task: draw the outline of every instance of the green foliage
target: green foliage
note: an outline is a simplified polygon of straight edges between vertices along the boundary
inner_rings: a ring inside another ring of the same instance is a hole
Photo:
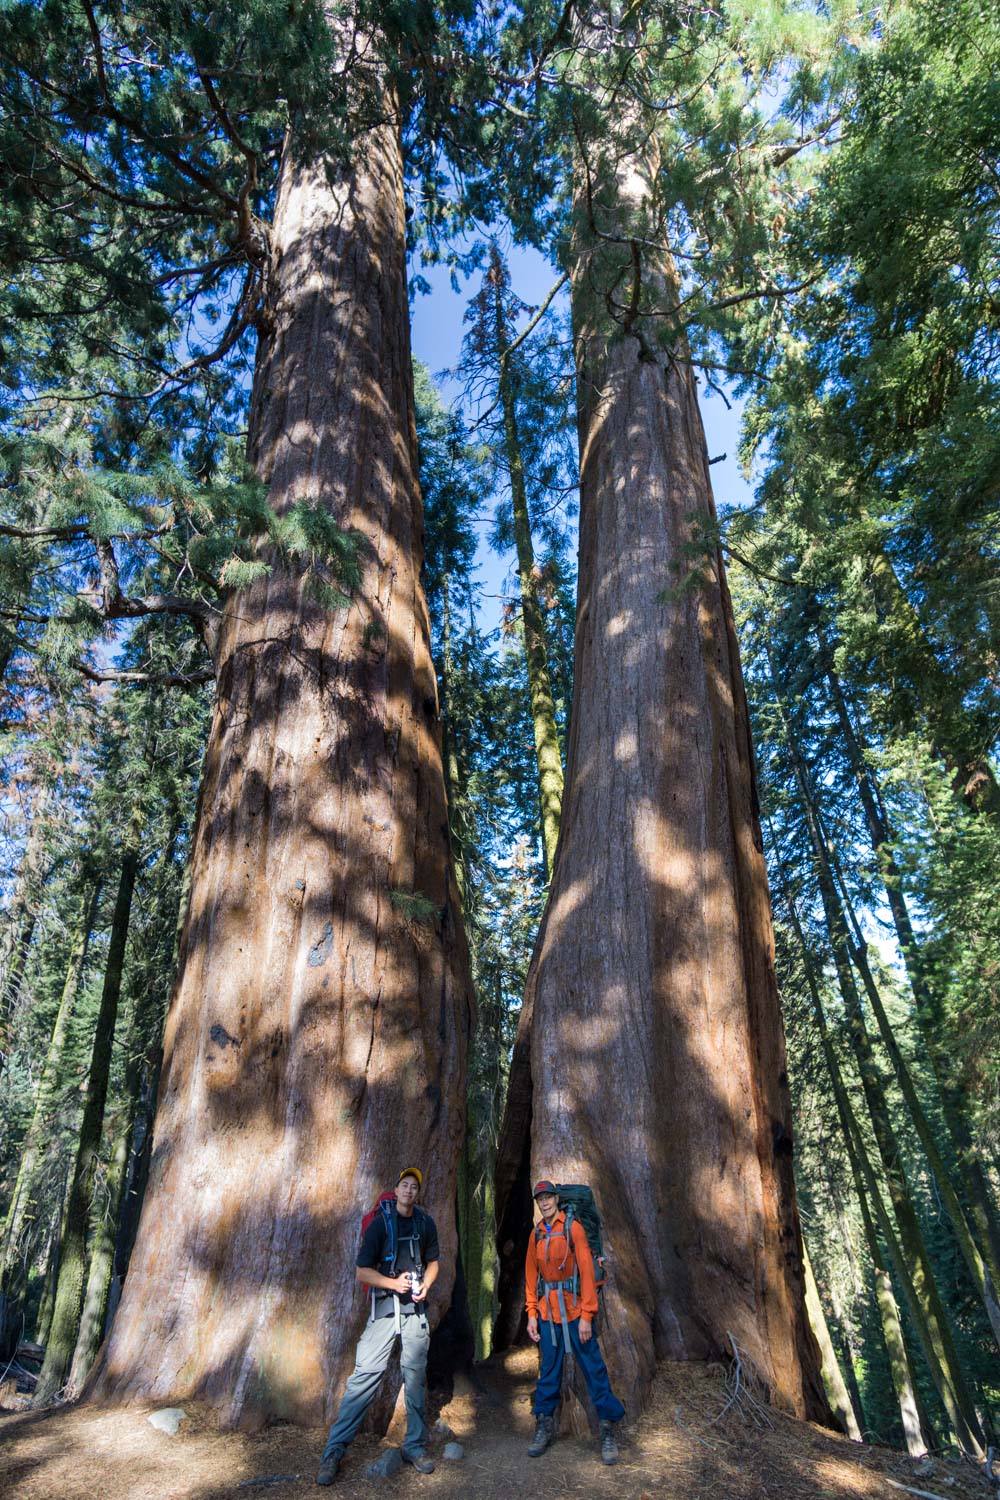
[[[441,911],[433,901],[419,891],[408,891],[398,888],[389,890],[391,905],[403,915],[407,921],[424,924],[441,919]]]
[[[44,831],[44,880],[4,879],[8,936],[26,911],[33,921],[4,1070],[0,1208],[10,1187],[66,971],[72,915],[91,882],[103,887],[21,1255],[34,1286],[60,1206],[98,998],[121,838],[137,804],[147,820],[126,971],[108,1131],[123,1117],[128,1052],[153,1082],[208,708],[206,638],[229,597],[281,567],[294,568],[326,609],[344,608],[360,588],[359,541],[308,497],[278,515],[245,460],[252,360],[267,287],[271,216],[281,150],[322,151],[336,173],[394,92],[407,150],[411,241],[425,260],[487,275],[471,307],[463,367],[477,428],[441,402],[426,371],[415,370],[427,589],[443,719],[451,833],[480,1009],[470,1060],[466,1208],[489,1243],[490,1180],[511,1039],[544,895],[531,712],[515,596],[492,635],[480,623],[476,528],[483,519],[501,556],[515,543],[498,409],[498,355],[530,318],[482,228],[541,247],[558,267],[599,241],[608,275],[577,293],[599,311],[610,339],[630,334],[748,395],[742,458],[762,468],[756,505],[696,529],[662,597],[679,601],[720,542],[731,558],[774,883],[806,1228],[834,1332],[853,1357],[871,1429],[899,1441],[853,1188],[816,1039],[804,969],[816,973],[851,1092],[858,1093],[789,746],[793,741],[810,772],[844,900],[859,916],[896,1031],[942,1138],[946,1098],[961,1098],[977,1152],[997,1154],[1000,1128],[997,738],[1000,246],[996,168],[1000,138],[1000,22],[986,0],[898,0],[874,21],[846,0],[633,4],[616,13],[535,0],[513,7],[368,2],[357,8],[242,0],[225,8],[45,2],[0,10],[0,734],[5,868],[16,871],[34,826]],[[559,303],[505,364],[514,392],[560,734],[572,695],[574,442],[572,337]],[[889,1105],[967,1365],[995,1398],[988,1336],[899,1099]],[[433,923],[441,912],[422,892],[394,889],[389,900],[406,922]],[[907,954],[889,931],[889,889],[901,890],[917,939]],[[170,693],[82,681],[111,671],[182,684]],[[859,788],[869,776],[886,833],[876,852]],[[642,157],[649,191],[625,201],[619,169]],[[861,774],[833,699],[837,674],[861,750]]]

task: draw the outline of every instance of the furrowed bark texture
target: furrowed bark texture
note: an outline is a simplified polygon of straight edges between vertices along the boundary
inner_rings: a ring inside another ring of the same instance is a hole
[[[529,979],[531,1175],[595,1185],[611,1258],[601,1337],[616,1389],[633,1413],[642,1405],[658,1355],[680,1360],[725,1358],[734,1338],[782,1407],[799,1416],[830,1417],[805,1309],[799,1224],[793,1184],[790,1107],[748,722],[731,608],[718,550],[705,562],[693,588],[665,593],[689,568],[684,548],[714,516],[704,437],[691,370],[656,343],[656,318],[610,318],[609,301],[628,304],[635,288],[625,222],[641,222],[658,161],[622,155],[606,175],[604,228],[613,223],[620,238],[611,250],[587,231],[595,199],[579,174],[573,290],[581,461],[580,545],[573,706],[559,852]],[[664,309],[677,301],[672,266],[645,264],[640,297]],[[498,1179],[519,1197],[514,1131]],[[528,1106],[523,1077],[512,1075],[512,1108],[523,1120]]]
[[[442,1234],[442,1270],[431,1306],[432,1318],[448,1305],[455,1263],[454,1187],[464,1128],[464,1076],[472,997],[449,848],[436,689],[421,585],[422,513],[418,491],[405,279],[401,152],[395,132],[382,126],[363,137],[351,172],[285,155],[275,212],[269,301],[256,372],[250,453],[279,513],[302,501],[317,502],[359,538],[362,584],[349,608],[323,607],[311,594],[303,571],[282,566],[230,603],[220,636],[218,698],[199,801],[189,906],[166,1033],[150,1183],[122,1300],[95,1391],[118,1400],[204,1398],[225,1425],[251,1426],[277,1416],[316,1424],[330,1416],[350,1369],[366,1306],[353,1281],[361,1212],[407,1163],[425,1172],[424,1199]]]

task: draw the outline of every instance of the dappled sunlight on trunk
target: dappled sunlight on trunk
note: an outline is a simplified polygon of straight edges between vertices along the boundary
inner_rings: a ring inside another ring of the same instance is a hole
[[[434,1322],[447,1307],[454,1273],[456,1170],[464,1127],[463,1078],[472,1007],[467,958],[449,852],[436,688],[421,584],[422,516],[417,483],[405,282],[401,154],[392,128],[369,130],[349,175],[329,160],[301,161],[287,144],[275,212],[271,281],[255,376],[250,454],[279,516],[306,502],[354,538],[361,582],[340,608],[315,591],[338,580],[270,556],[271,572],[231,599],[220,631],[218,697],[199,802],[190,901],[169,1017],[149,1190],[121,1306],[93,1390],[114,1400],[205,1398],[226,1425],[254,1426],[275,1416],[318,1422],[330,1414],[353,1362],[353,1345],[367,1310],[352,1277],[361,1211],[407,1161],[419,1162],[442,1243],[442,1271],[430,1307]],[[389,1381],[380,1409],[386,1417],[395,1393]]]
[[[805,1316],[799,1229],[792,1178],[790,1110],[749,733],[735,636],[719,551],[698,544],[715,515],[695,384],[681,349],[664,345],[654,318],[614,321],[605,293],[634,275],[626,234],[636,232],[658,163],[648,140],[644,152],[593,163],[589,210],[578,196],[572,257],[581,465],[580,560],[573,705],[561,834],[549,901],[530,972],[511,1086],[517,1121],[531,1120],[531,1176],[592,1183],[601,1206],[609,1264],[600,1334],[615,1388],[634,1414],[645,1403],[657,1358],[724,1358],[734,1338],[777,1404],[798,1415],[826,1415],[817,1353]],[[514,1199],[523,1206],[524,1163],[510,1120],[501,1145],[498,1184],[501,1254]],[[664,255],[646,254],[642,304],[668,308],[678,298],[673,270]],[[611,244],[590,234],[587,215],[596,200],[618,238]],[[508,1275],[500,1324],[513,1329],[509,1301],[524,1290]],[[579,1428],[585,1417],[577,1406],[568,1420]]]

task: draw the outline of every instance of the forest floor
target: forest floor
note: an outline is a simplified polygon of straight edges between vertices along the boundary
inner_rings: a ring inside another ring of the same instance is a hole
[[[374,1482],[362,1473],[385,1444],[363,1436],[352,1445],[333,1488],[323,1493],[313,1483],[325,1434],[281,1423],[253,1435],[218,1432],[207,1413],[188,1403],[179,1432],[172,1437],[149,1426],[149,1408],[60,1407],[43,1412],[0,1412],[0,1494],[10,1500],[248,1500],[257,1495],[286,1500],[327,1493],[345,1500],[368,1500],[379,1491],[426,1500],[516,1500],[540,1492],[549,1500],[583,1496],[630,1500],[897,1500],[906,1493],[950,1500],[993,1500],[997,1490],[973,1464],[939,1457],[920,1461],[883,1447],[855,1444],[824,1429],[757,1408],[751,1397],[736,1399],[721,1367],[666,1365],[660,1370],[650,1411],[622,1437],[620,1464],[606,1468],[599,1463],[596,1439],[563,1437],[540,1459],[530,1460],[525,1451],[533,1429],[530,1402],[537,1365],[534,1350],[515,1350],[478,1368],[482,1387],[455,1395],[440,1413],[465,1451],[464,1461],[444,1461],[435,1446],[436,1472],[422,1477],[407,1466],[395,1477]]]

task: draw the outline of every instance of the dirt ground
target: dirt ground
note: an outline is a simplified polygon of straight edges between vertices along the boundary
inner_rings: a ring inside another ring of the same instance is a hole
[[[729,1403],[733,1393],[719,1367],[664,1365],[650,1410],[622,1439],[620,1464],[610,1469],[599,1464],[596,1440],[561,1437],[542,1459],[529,1460],[525,1452],[533,1427],[529,1403],[536,1370],[534,1350],[518,1350],[481,1366],[481,1389],[457,1394],[440,1414],[466,1451],[464,1461],[446,1462],[435,1447],[436,1472],[422,1477],[408,1467],[392,1479],[373,1482],[362,1471],[386,1444],[360,1437],[349,1452],[331,1494],[346,1500],[369,1500],[378,1492],[427,1500],[515,1500],[538,1493],[551,1500],[588,1495],[620,1500],[860,1500],[897,1500],[906,1493],[948,1500],[996,1500],[997,1490],[973,1464],[936,1457],[918,1462],[888,1449],[861,1445],[740,1400]],[[148,1425],[149,1408],[62,1407],[43,1412],[0,1413],[0,1496],[12,1500],[249,1500],[258,1495],[284,1500],[321,1495],[313,1482],[325,1433],[279,1424],[255,1435],[219,1433],[205,1414],[189,1403],[177,1436],[170,1437]]]

